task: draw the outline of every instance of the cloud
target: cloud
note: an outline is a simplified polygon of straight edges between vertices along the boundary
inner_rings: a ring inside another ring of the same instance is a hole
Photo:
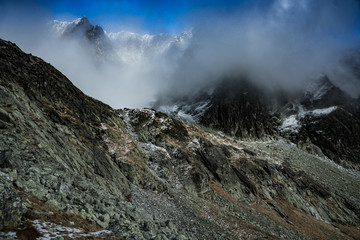
[[[115,107],[139,107],[148,106],[159,95],[187,95],[203,88],[212,86],[225,77],[230,76],[246,76],[257,84],[266,87],[279,87],[290,90],[301,88],[307,80],[321,73],[329,73],[336,84],[355,95],[360,93],[359,81],[345,68],[339,64],[344,52],[358,45],[358,34],[359,3],[354,0],[320,0],[316,1],[306,0],[282,0],[264,1],[258,0],[249,2],[231,10],[222,8],[221,11],[196,6],[193,11],[186,14],[186,18],[181,21],[194,28],[192,42],[182,53],[167,51],[163,54],[142,55],[135,61],[100,61],[93,46],[79,39],[57,38],[49,29],[48,23],[54,16],[49,10],[32,4],[26,4],[21,7],[9,4],[0,10],[0,37],[15,42],[26,51],[41,57],[55,66],[68,77],[77,86],[86,93]],[[122,49],[114,43],[115,48]]]
[[[344,81],[335,75],[334,71],[339,70],[339,63],[345,51],[357,46],[359,39],[355,31],[359,26],[357,22],[359,14],[359,6],[357,1],[319,1],[302,0],[298,1],[284,0],[276,0],[264,8],[260,8],[255,5],[246,11],[240,11],[225,15],[221,15],[214,13],[206,15],[196,21],[198,33],[192,53],[191,58],[185,59],[182,66],[175,75],[174,89],[183,89],[186,93],[190,89],[194,90],[194,86],[203,87],[211,81],[216,81],[228,75],[245,75],[259,85],[270,87],[279,87],[289,90],[298,89],[302,87],[306,81],[322,73],[331,74],[334,82],[342,87]],[[359,81],[353,80],[353,87],[359,95]]]

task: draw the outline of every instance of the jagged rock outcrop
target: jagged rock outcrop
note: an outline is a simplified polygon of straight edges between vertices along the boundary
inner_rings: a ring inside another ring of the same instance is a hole
[[[46,233],[37,227],[55,224],[68,227],[75,225],[84,231],[88,228],[90,238],[96,229],[105,228],[112,231],[99,233],[98,238],[107,239],[111,237],[131,239],[356,239],[360,233],[358,229],[360,215],[359,172],[347,170],[322,157],[310,154],[283,139],[263,141],[244,141],[194,125],[189,125],[151,109],[115,110],[104,104],[85,95],[64,76],[50,65],[38,58],[24,53],[12,43],[0,39],[0,174],[10,179],[6,193],[20,195],[26,198],[28,213],[24,215],[21,228],[9,228],[19,236],[24,229],[31,229],[35,237]],[[247,132],[261,136],[264,130],[252,131]],[[257,103],[255,95],[248,103]],[[247,103],[246,98],[241,98],[241,103]],[[267,118],[255,117],[261,122]]]
[[[256,138],[260,139],[269,136],[275,135],[277,126],[275,121],[270,114],[265,103],[264,91],[243,79],[231,79],[221,82],[212,95],[210,106],[205,112],[201,118],[200,123],[215,129],[220,130],[227,134],[238,137],[245,138]]]

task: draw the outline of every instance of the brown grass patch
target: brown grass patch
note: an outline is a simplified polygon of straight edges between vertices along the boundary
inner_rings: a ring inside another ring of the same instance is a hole
[[[210,185],[210,189],[214,190],[215,194],[216,193],[233,204],[236,205],[238,205],[238,201],[232,197],[232,195],[227,192],[223,187],[212,179],[211,179],[209,183]]]
[[[1,108],[6,111],[6,112],[11,113],[13,112],[13,108],[11,107],[0,106],[0,108]]]
[[[334,226],[341,230],[341,232],[342,232],[355,240],[359,240],[360,238],[360,225],[356,226],[347,226],[335,223]]]
[[[344,240],[349,239],[347,240],[353,239],[352,235],[359,236],[355,234],[359,234],[360,230],[357,230],[355,226],[346,228],[342,226],[337,227],[343,231],[338,230],[333,226],[306,214],[292,205],[285,201],[276,201],[277,206],[288,216],[287,220],[283,219],[273,212],[263,208],[261,205],[257,204],[250,206],[256,210],[256,211],[261,212],[267,215],[284,226],[294,231],[300,233],[304,236],[310,239],[321,240],[344,239]],[[340,228],[343,227],[343,229]]]

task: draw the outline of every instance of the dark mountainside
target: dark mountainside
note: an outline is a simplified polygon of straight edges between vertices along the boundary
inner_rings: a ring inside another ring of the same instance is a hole
[[[240,116],[250,114],[246,119],[261,122],[262,129],[241,121],[247,131],[239,131],[239,127],[231,127],[236,118],[230,119],[226,126],[216,125],[222,121],[214,120],[207,125],[229,131],[226,135],[201,125],[187,124],[151,109],[115,110],[104,104],[85,95],[62,74],[39,58],[24,53],[12,43],[0,39],[0,239],[29,239],[59,237],[81,239],[360,239],[360,175],[358,171],[343,168],[323,156],[320,151],[315,154],[301,149],[289,141],[274,134],[269,116],[261,105],[257,105],[257,94],[248,92],[251,101],[241,96],[234,95],[240,102],[224,98],[230,103],[231,109],[241,108]],[[209,115],[224,118],[234,110],[226,110],[222,117],[221,108],[209,107]],[[240,139],[232,136],[246,136],[258,138],[273,133],[266,141],[259,139]],[[255,106],[253,110],[241,107],[249,103]],[[331,115],[342,113],[337,108]]]
[[[287,138],[296,144],[300,148],[314,154],[324,155],[345,167],[360,170],[360,119],[359,102],[334,85],[326,75],[310,82],[308,88],[300,92],[288,93],[282,90],[264,90],[242,77],[227,79],[220,81],[212,94],[204,94],[204,90],[189,98],[166,99],[156,102],[154,108],[180,119],[185,114],[193,117],[196,122],[234,137],[250,139],[273,139],[279,137]]]
[[[216,88],[212,98],[210,106],[200,119],[200,122],[206,126],[220,130],[232,136],[243,138],[264,138],[276,134],[276,122],[269,113],[264,98],[265,92],[256,87],[245,80],[232,79],[223,81],[220,86]]]

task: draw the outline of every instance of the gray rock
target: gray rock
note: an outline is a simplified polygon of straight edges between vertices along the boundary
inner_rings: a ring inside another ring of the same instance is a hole
[[[21,223],[23,215],[26,213],[26,208],[23,203],[23,200],[17,193],[10,183],[2,176],[0,176],[0,230],[7,228],[13,228],[17,226]]]
[[[11,166],[11,161],[12,151],[10,150],[2,150],[4,151],[0,151],[0,168],[10,168]]]

